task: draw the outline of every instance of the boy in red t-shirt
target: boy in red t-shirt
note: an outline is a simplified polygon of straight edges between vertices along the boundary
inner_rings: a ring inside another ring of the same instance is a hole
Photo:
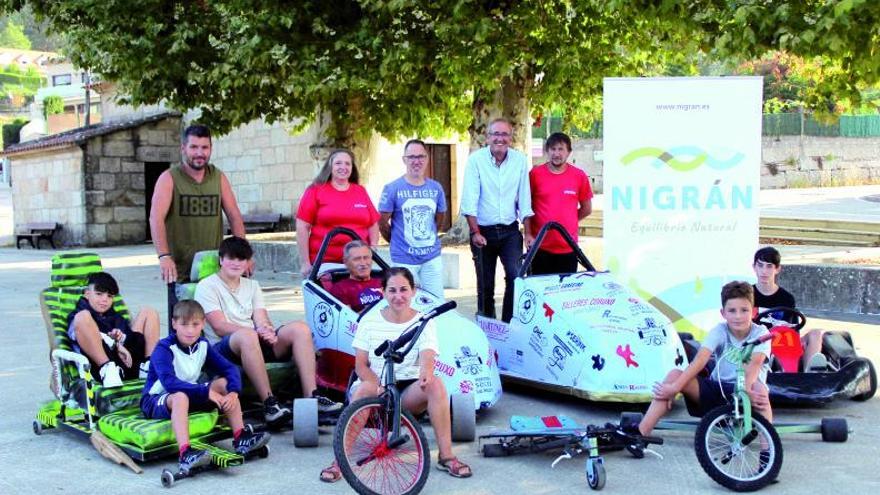
[[[565,133],[553,133],[548,138],[544,148],[551,161],[531,169],[529,175],[534,216],[525,220],[525,238],[527,246],[531,247],[536,235],[545,224],[551,221],[559,223],[576,242],[578,238],[578,222],[590,214],[592,210],[591,200],[593,195],[588,176],[581,170],[569,164],[567,160],[571,152],[571,140]],[[549,231],[535,255],[531,265],[531,274],[570,273],[577,271],[578,262],[576,254],[557,231]]]

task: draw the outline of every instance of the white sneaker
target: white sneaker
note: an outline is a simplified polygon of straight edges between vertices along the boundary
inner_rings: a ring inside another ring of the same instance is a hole
[[[99,373],[103,387],[106,388],[120,387],[123,385],[122,376],[122,372],[114,362],[109,361],[100,368]]]
[[[805,372],[823,372],[827,371],[828,365],[827,359],[823,354],[819,353],[814,353],[807,362],[807,366],[805,368]]]
[[[142,362],[139,367],[139,378],[142,379],[146,379],[148,375],[150,367],[150,362],[151,361],[147,360],[143,362]]]

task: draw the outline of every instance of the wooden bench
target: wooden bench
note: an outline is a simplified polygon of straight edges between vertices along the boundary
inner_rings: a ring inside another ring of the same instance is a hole
[[[275,232],[283,216],[279,213],[262,213],[260,214],[246,214],[242,216],[244,225],[247,233]],[[231,234],[231,228],[226,224],[226,230],[227,234]]]
[[[41,239],[46,239],[50,244],[53,249],[56,249],[53,238],[54,234],[62,228],[61,224],[54,222],[37,222],[26,224],[17,230],[16,235],[16,246],[19,250],[21,240],[27,240],[31,247],[39,249],[39,244]]]

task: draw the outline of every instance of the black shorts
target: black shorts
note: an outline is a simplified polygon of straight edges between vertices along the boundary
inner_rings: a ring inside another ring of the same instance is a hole
[[[123,380],[133,380],[139,378],[140,364],[144,362],[145,358],[145,338],[143,334],[136,332],[129,332],[126,336],[123,346],[131,354],[132,360],[131,368],[127,368],[124,364],[116,349],[112,349],[104,342],[103,346],[105,353],[110,360],[116,364],[123,373]],[[95,363],[90,360],[93,372],[96,375],[102,363]]]
[[[706,377],[698,376],[697,378],[699,385],[699,402],[693,402],[685,396],[685,400],[688,412],[691,416],[700,417],[715,408],[722,405],[732,404],[735,387],[733,383],[721,381],[719,387],[719,381]]]

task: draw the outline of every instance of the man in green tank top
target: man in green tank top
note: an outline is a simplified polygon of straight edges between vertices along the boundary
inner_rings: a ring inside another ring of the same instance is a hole
[[[216,250],[224,236],[221,210],[226,214],[233,235],[245,238],[244,223],[229,181],[221,171],[209,163],[212,143],[209,128],[203,125],[191,125],[184,130],[181,147],[182,163],[162,173],[156,183],[150,214],[150,227],[153,241],[159,258],[162,277],[166,283],[189,281],[191,264],[195,253],[204,250]]]

